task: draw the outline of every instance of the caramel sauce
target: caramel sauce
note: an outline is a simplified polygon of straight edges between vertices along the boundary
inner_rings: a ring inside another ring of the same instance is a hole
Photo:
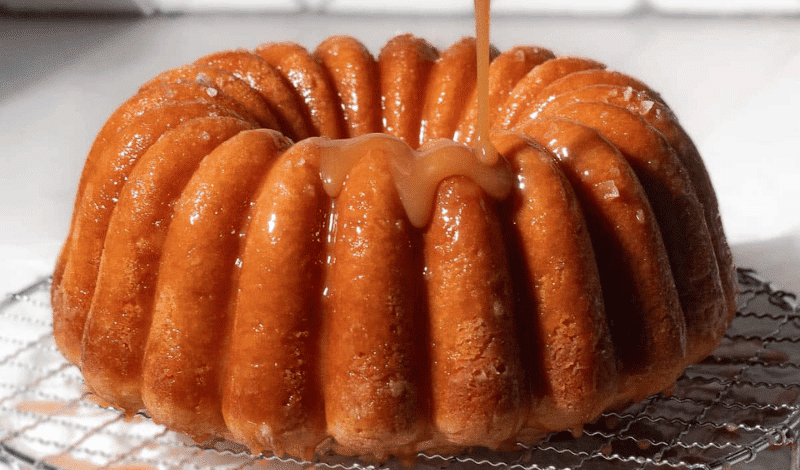
[[[489,74],[490,52],[490,0],[474,0],[477,55],[477,113],[476,134],[477,138],[476,147],[479,152],[479,159],[486,164],[494,164],[500,156],[492,146],[489,137],[490,133],[489,112]]]
[[[17,404],[16,407],[18,411],[35,414],[46,416],[53,416],[74,411],[71,407],[75,406],[68,403],[57,401],[24,401]]]
[[[471,148],[450,140],[440,139],[426,143],[418,150],[413,149],[400,139],[386,134],[369,134],[349,139],[331,140],[324,138],[317,138],[320,154],[320,174],[325,191],[332,199],[339,195],[351,169],[363,155],[376,152],[391,160],[392,175],[400,198],[410,222],[416,227],[421,228],[427,224],[433,210],[437,187],[442,180],[458,175],[467,177],[480,186],[492,198],[503,199],[510,193],[513,177],[510,165],[495,150],[490,141],[489,110],[489,72],[490,52],[489,29],[490,16],[489,12],[490,0],[474,0],[477,43],[477,88],[478,92],[477,139],[475,148]]]
[[[449,177],[458,175],[467,177],[483,188],[488,195],[496,199],[504,199],[511,190],[513,175],[510,165],[504,159],[496,158],[493,164],[486,164],[474,149],[446,139],[438,139],[425,144],[419,150],[415,150],[398,138],[384,134],[369,134],[349,139],[330,140],[326,138],[316,138],[320,151],[320,174],[325,191],[332,199],[338,196],[351,168],[358,162],[363,155],[379,152],[381,157],[391,160],[392,173],[399,196],[411,223],[417,227],[425,227],[432,212],[436,190],[440,182]]]
[[[45,457],[41,462],[56,468],[61,468],[67,470],[96,470],[102,467],[99,465],[87,460],[75,458],[68,454],[63,452],[52,456]]]

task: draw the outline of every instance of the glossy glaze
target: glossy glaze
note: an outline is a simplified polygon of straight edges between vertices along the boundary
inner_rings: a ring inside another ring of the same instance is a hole
[[[586,59],[556,58],[544,48],[520,47],[490,57],[487,94],[491,144],[505,157],[495,166],[480,165],[472,149],[439,138],[474,143],[477,106],[476,80],[461,72],[476,55],[475,40],[464,39],[441,53],[424,40],[406,34],[390,41],[376,59],[352,38],[330,38],[311,53],[293,44],[264,45],[256,53],[240,50],[207,55],[193,65],[160,75],[115,114],[88,157],[70,234],[55,271],[53,293],[55,339],[69,360],[81,367],[95,393],[130,412],[143,404],[156,420],[200,438],[213,435],[246,443],[250,448],[307,457],[324,450],[377,456],[408,455],[422,449],[446,452],[473,445],[505,448],[518,440],[531,441],[551,431],[576,430],[607,409],[667,388],[688,362],[702,358],[719,337],[733,312],[731,265],[712,190],[696,151],[662,100],[635,81]],[[175,101],[178,91],[210,96],[199,101]],[[101,350],[117,351],[118,361],[106,368]],[[677,249],[676,234],[692,231],[684,249]],[[197,145],[169,145],[192,135],[202,139]],[[618,140],[628,129],[635,129],[637,139]],[[631,98],[617,101],[608,87]],[[663,196],[672,201],[665,206],[651,200]]]

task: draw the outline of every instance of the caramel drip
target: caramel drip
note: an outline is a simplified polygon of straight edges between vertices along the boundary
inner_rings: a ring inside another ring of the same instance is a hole
[[[479,151],[479,158],[483,163],[491,165],[495,163],[499,157],[492,145],[489,138],[490,133],[489,112],[489,74],[490,52],[490,0],[474,0],[477,52],[477,117],[476,130],[477,138],[476,147]]]
[[[320,151],[320,174],[325,191],[332,198],[337,197],[352,167],[368,152],[380,152],[383,157],[392,160],[392,174],[400,198],[410,222],[419,229],[427,224],[432,212],[436,190],[440,182],[449,177],[458,175],[467,177],[480,186],[492,198],[503,199],[510,193],[513,177],[511,167],[505,159],[496,158],[493,164],[484,163],[477,150],[446,139],[438,139],[424,145],[416,151],[398,138],[384,134],[369,134],[349,139],[331,140],[324,138],[316,138]]]

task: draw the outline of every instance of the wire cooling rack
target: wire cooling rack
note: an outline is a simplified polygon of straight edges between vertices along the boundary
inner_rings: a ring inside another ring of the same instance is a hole
[[[657,394],[623,411],[605,414],[596,424],[588,425],[577,439],[568,433],[555,434],[535,446],[507,454],[479,450],[450,459],[420,454],[414,466],[419,469],[448,468],[508,468],[522,470],[579,469],[691,469],[720,470],[751,459],[770,447],[792,445],[792,470],[799,470],[800,458],[797,444],[800,412],[800,311],[795,295],[776,290],[750,270],[738,270],[740,289],[738,314],[718,349],[702,363],[689,367],[669,394]],[[15,469],[170,469],[175,468],[236,470],[268,468],[299,469],[309,465],[268,456],[251,456],[240,447],[222,441],[195,444],[139,415],[129,417],[100,405],[86,389],[77,369],[64,361],[53,343],[48,278],[0,301],[0,463]],[[315,466],[350,469],[372,466],[344,458],[330,457]],[[386,467],[401,468],[401,463],[390,462]]]

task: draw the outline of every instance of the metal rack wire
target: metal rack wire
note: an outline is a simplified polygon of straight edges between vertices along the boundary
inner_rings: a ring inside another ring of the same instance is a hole
[[[567,433],[554,434],[534,447],[520,447],[518,452],[501,453],[479,450],[455,457],[420,455],[414,465],[418,469],[448,468],[505,468],[529,470],[595,468],[720,470],[751,459],[770,447],[792,445],[792,470],[800,470],[800,454],[797,443],[800,430],[800,306],[795,295],[774,289],[751,270],[738,270],[740,289],[738,314],[720,346],[708,359],[687,369],[670,394],[657,394],[623,411],[605,414],[598,422],[586,426],[580,438]],[[85,388],[78,370],[65,362],[54,345],[48,296],[49,280],[44,279],[0,301],[0,463],[16,469],[167,469],[172,468],[213,469],[303,468],[305,463],[268,456],[251,456],[241,447],[224,442],[193,443],[139,415],[129,417],[101,405]],[[373,467],[351,459],[331,456],[316,466],[346,469]],[[401,468],[400,462],[389,462],[386,467]]]

